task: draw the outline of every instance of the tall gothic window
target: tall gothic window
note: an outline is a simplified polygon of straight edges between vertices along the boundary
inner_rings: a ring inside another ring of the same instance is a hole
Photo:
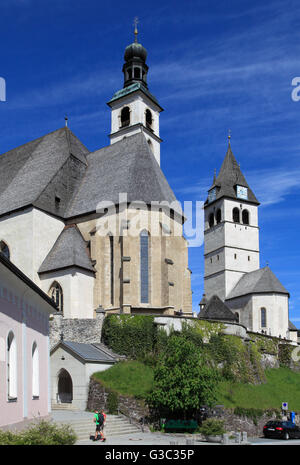
[[[221,221],[221,209],[218,209],[216,212],[216,222],[218,225]]]
[[[130,110],[128,106],[125,106],[121,111],[121,127],[129,126],[130,122]]]
[[[8,336],[7,341],[7,388],[8,400],[13,400],[17,398],[17,352],[16,339],[13,332],[11,331]]]
[[[1,253],[8,259],[10,259],[10,253],[9,249],[7,245],[4,241],[1,241],[0,244],[0,253]]]
[[[32,397],[35,398],[39,397],[39,355],[37,345],[35,341],[32,347]]]
[[[209,225],[210,228],[214,226],[214,214],[212,213],[211,212],[208,219]]]
[[[232,214],[233,222],[238,223],[240,222],[240,212],[238,208],[234,208],[232,212]]]
[[[265,328],[267,324],[266,321],[266,310],[265,308],[261,308],[261,327]]]
[[[110,297],[111,303],[113,306],[114,302],[114,243],[113,236],[111,235],[109,235],[110,247]]]
[[[140,281],[141,289],[140,287],[141,297],[141,303],[149,303],[149,236],[148,232],[144,230],[140,235]]]
[[[58,311],[63,312],[63,292],[61,286],[55,281],[52,285],[50,289],[49,294],[52,299],[55,303],[57,305]]]

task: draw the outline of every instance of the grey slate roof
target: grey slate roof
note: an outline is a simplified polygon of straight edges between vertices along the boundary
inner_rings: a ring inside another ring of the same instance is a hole
[[[235,321],[236,317],[234,314],[227,306],[217,295],[213,295],[209,300],[205,307],[200,313],[199,318],[208,319],[220,320],[225,321]]]
[[[95,212],[100,201],[111,201],[118,204],[120,193],[128,193],[128,202],[141,201],[148,204],[152,201],[163,201],[174,202],[176,198],[167,181],[149,146],[143,133],[136,134],[94,152],[90,153],[68,128],[65,127],[8,152],[0,156],[0,171],[5,174],[2,178],[0,188],[0,215],[30,206],[34,206],[64,219]]]
[[[96,211],[98,203],[102,201],[109,201],[115,204],[119,203],[119,193],[127,193],[127,202],[142,201],[148,204],[152,201],[165,201],[172,202],[177,200],[167,181],[149,146],[143,133],[137,133],[122,140],[87,155],[88,168],[79,188],[74,196],[72,203],[66,212],[66,216],[73,217],[87,213]]]
[[[268,266],[265,267],[252,272],[246,273],[242,276],[236,285],[226,298],[228,300],[245,295],[251,294],[272,293],[286,294],[289,295],[289,293]]]
[[[81,343],[70,341],[64,341],[59,343],[56,347],[60,345],[70,350],[75,354],[79,356],[85,362],[95,362],[114,363],[117,361],[115,357],[108,353],[108,351],[104,350],[96,344],[86,343]]]
[[[57,194],[62,200],[60,208],[65,208],[76,186],[76,182],[81,176],[86,165],[86,156],[87,150],[68,128],[64,127],[40,138],[23,145],[0,156],[0,172],[4,174],[1,179],[0,190],[0,215],[32,204],[63,217],[63,213],[55,205],[55,195]],[[59,179],[55,182],[58,175],[64,167],[67,171],[72,173],[74,181],[65,180],[65,185]]]
[[[248,201],[255,204],[259,205],[259,203],[253,192],[249,186],[232,152],[230,143],[229,143],[227,152],[219,173],[216,179],[215,176],[210,191],[213,187],[217,188],[216,200],[217,200],[223,197],[227,197],[237,199],[236,190],[236,184],[248,188]],[[209,202],[207,199],[205,203]]]
[[[297,327],[289,320],[289,324],[288,327],[290,331],[298,331]]]
[[[46,257],[39,269],[39,273],[43,273],[74,266],[79,267],[94,272],[95,271],[90,258],[87,252],[87,245],[76,225],[72,225],[65,227],[57,239],[54,245]]]

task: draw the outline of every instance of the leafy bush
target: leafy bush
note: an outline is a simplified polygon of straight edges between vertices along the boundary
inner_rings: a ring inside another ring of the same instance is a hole
[[[205,436],[212,436],[223,435],[226,431],[224,427],[224,421],[212,418],[210,418],[203,421],[201,427],[199,428],[199,432]]]
[[[146,315],[120,315],[114,314],[105,318],[102,330],[102,341],[115,352],[129,357],[135,359],[141,359],[153,351],[156,338],[155,334],[157,330],[154,324],[154,317]]]
[[[75,444],[77,438],[75,433],[69,425],[62,425],[58,426],[57,424],[48,422],[43,419],[36,424],[18,433],[6,432],[0,432],[0,445],[71,445]]]
[[[154,382],[152,392],[148,395],[146,400],[153,414],[162,417],[167,417],[172,418],[179,417],[192,417],[202,404],[211,405],[216,401],[216,385],[219,380],[219,376],[217,371],[207,365],[203,359],[201,350],[192,342],[180,336],[173,334],[169,339],[165,351],[161,356],[154,371]]]

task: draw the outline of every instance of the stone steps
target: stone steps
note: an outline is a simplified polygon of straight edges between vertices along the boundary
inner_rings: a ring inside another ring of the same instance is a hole
[[[141,432],[140,428],[134,424],[131,424],[129,420],[125,417],[120,416],[116,415],[107,415],[106,423],[104,431],[106,437],[116,436],[128,434],[135,434]],[[67,418],[65,419],[56,420],[56,423],[61,424],[69,424],[75,432],[77,436],[77,441],[85,440],[89,439],[90,435],[93,435],[95,431],[95,424],[93,421],[93,413],[91,416],[87,418],[73,419],[71,420]]]

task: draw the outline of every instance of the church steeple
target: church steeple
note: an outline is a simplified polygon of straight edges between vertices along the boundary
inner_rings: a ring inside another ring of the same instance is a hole
[[[126,47],[124,55],[125,62],[122,69],[124,76],[124,83],[123,88],[116,92],[108,103],[112,111],[111,118],[111,130],[110,139],[112,144],[124,138],[139,132],[144,133],[150,149],[160,165],[160,145],[161,141],[159,133],[159,114],[163,110],[156,98],[152,95],[148,89],[147,80],[148,67],[146,63],[147,53],[146,49],[138,42],[137,20],[135,20],[135,28],[134,32],[135,38],[133,43]]]
[[[124,57],[125,62],[122,70],[124,74],[124,88],[136,82],[141,82],[148,89],[147,80],[148,66],[146,65],[147,51],[142,44],[138,43],[137,17],[135,19],[135,28],[134,33],[135,37],[134,42],[127,46],[125,50]]]

